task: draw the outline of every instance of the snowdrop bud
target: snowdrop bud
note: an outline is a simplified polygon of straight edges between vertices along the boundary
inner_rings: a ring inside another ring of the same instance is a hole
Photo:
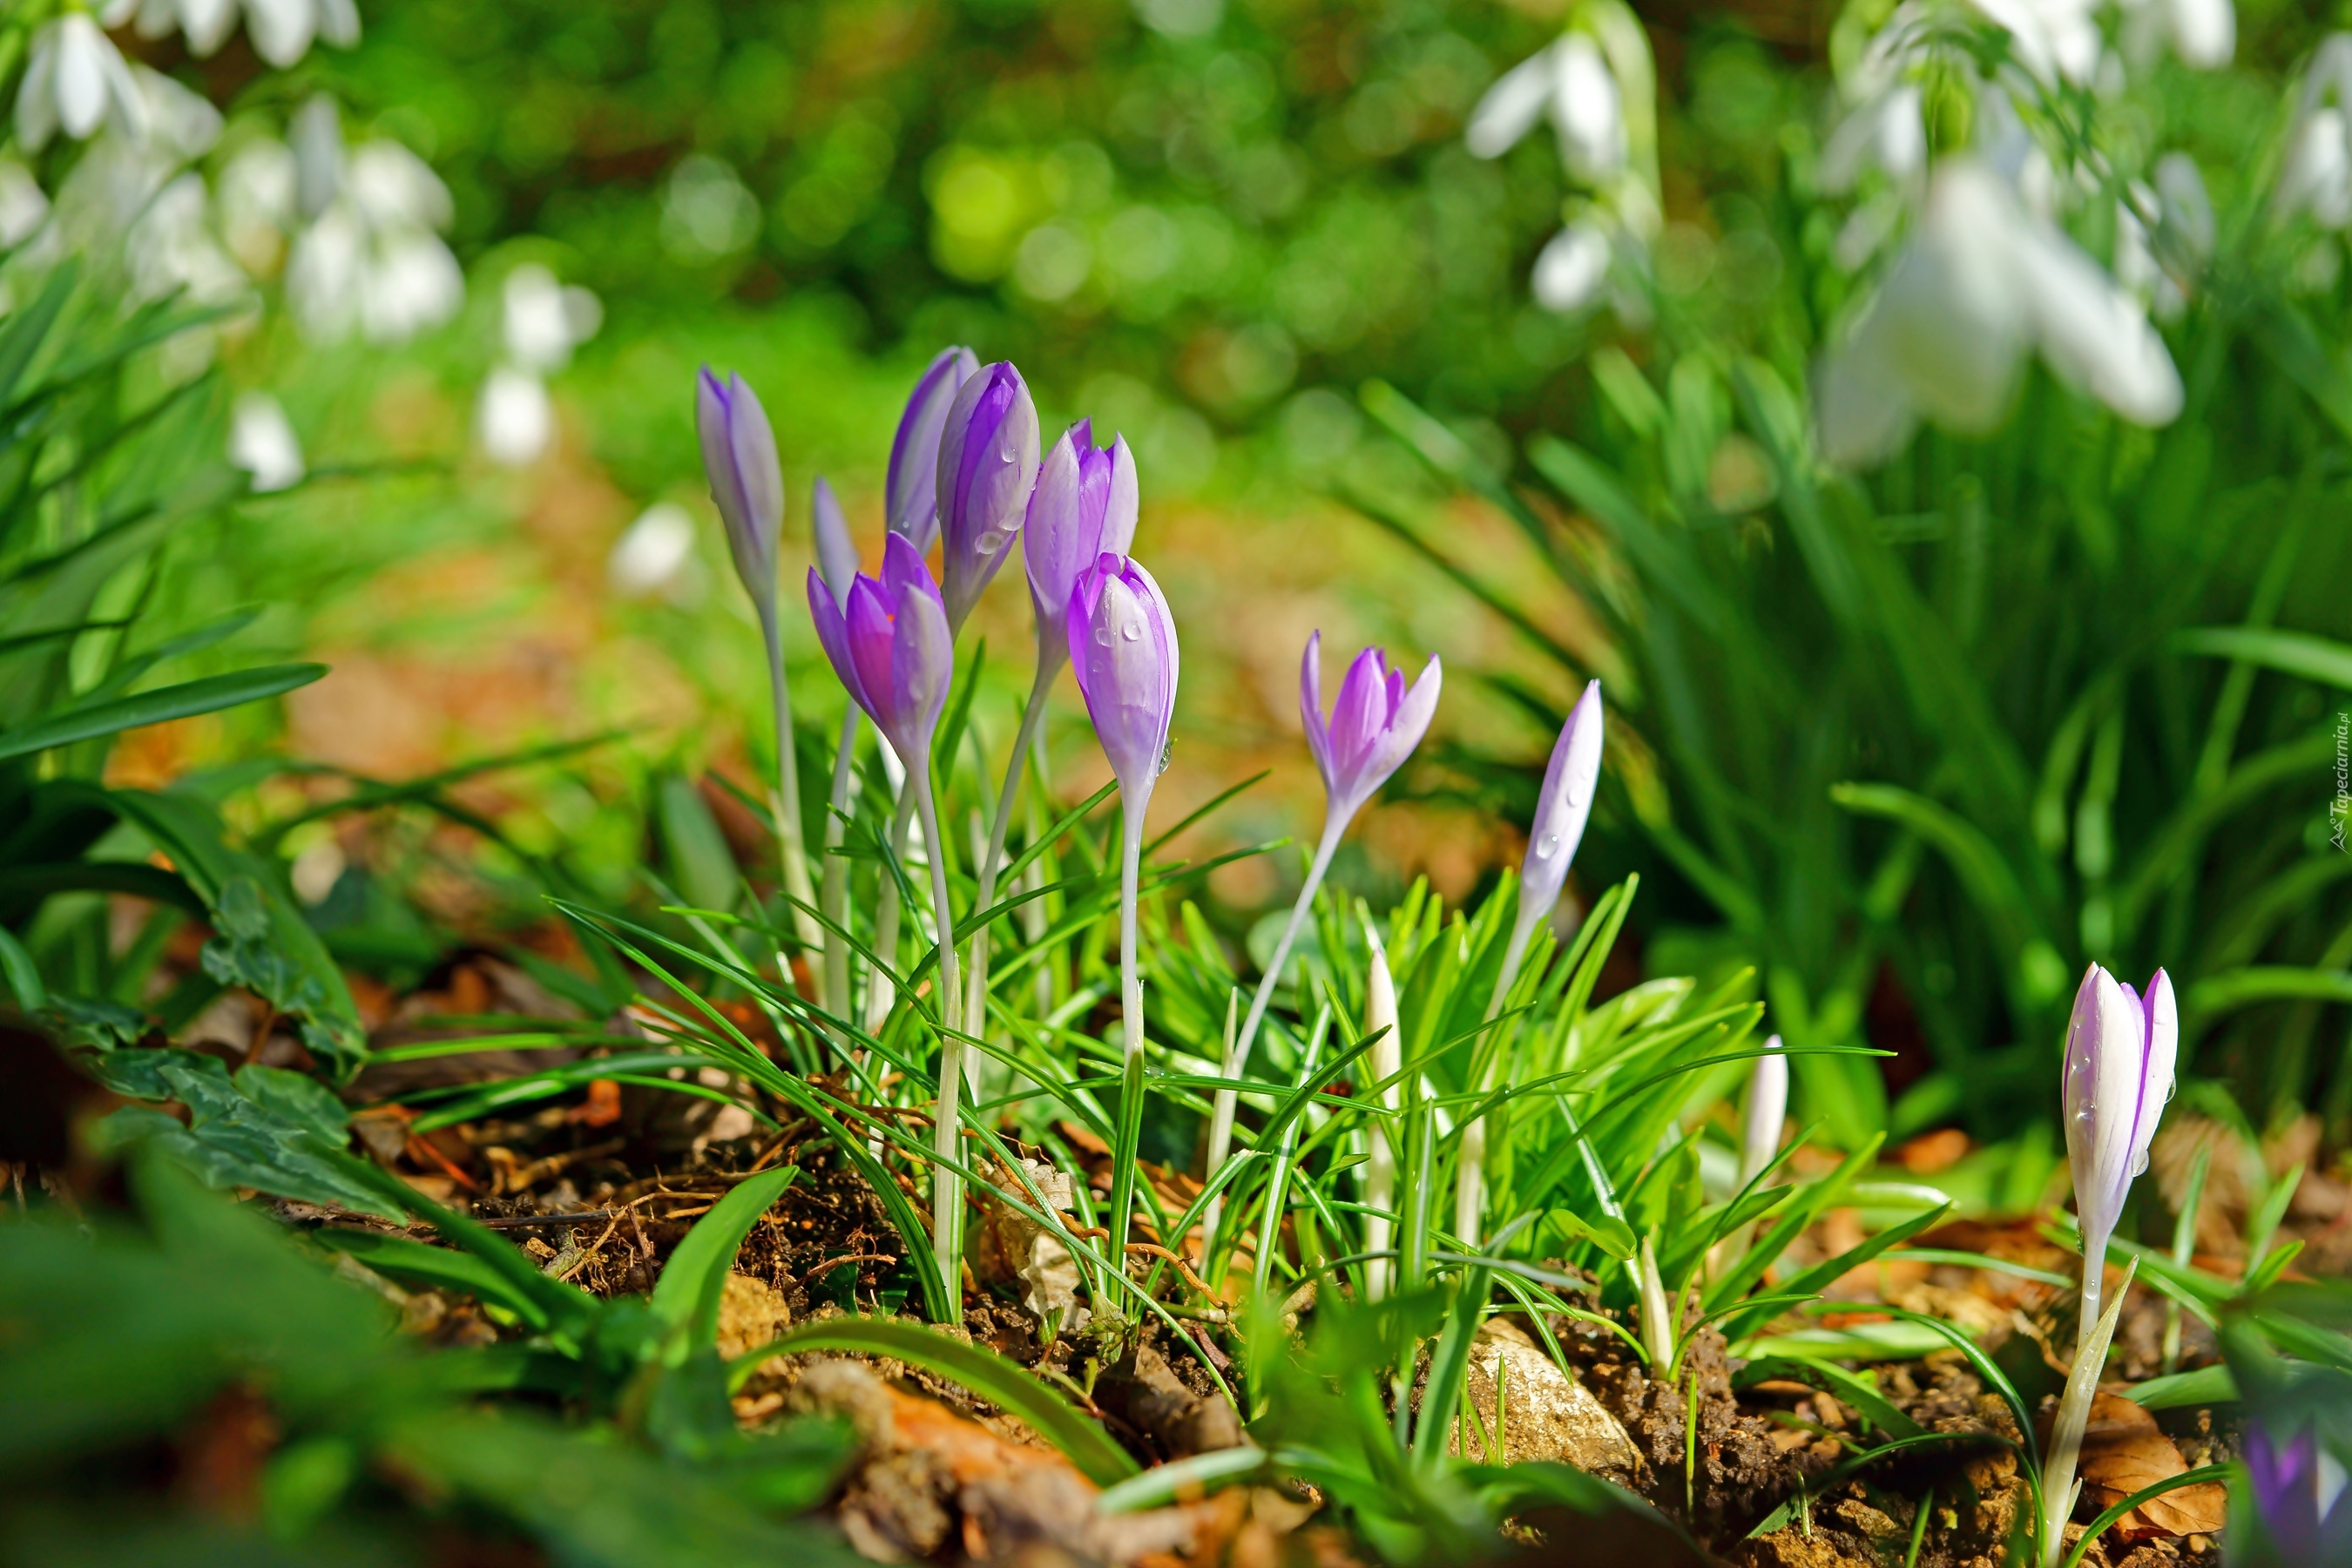
[[[1543,115],[1559,79],[1549,47],[1519,63],[1493,84],[1473,110],[1465,129],[1465,142],[1475,156],[1491,159],[1498,156],[1520,141]]]
[[[1588,218],[1570,224],[1548,242],[1535,262],[1531,281],[1533,295],[1545,308],[1565,314],[1580,312],[1598,301],[1608,279],[1612,258],[1612,241],[1599,224]]]
[[[1018,539],[1039,468],[1039,425],[1033,400],[1018,371],[1007,361],[983,366],[960,388],[941,429],[937,482],[938,503],[943,551],[943,584],[950,626],[960,628]]]
[[[88,140],[111,112],[123,131],[134,140],[143,139],[148,130],[148,109],[126,62],[95,20],[86,13],[75,9],[46,24],[34,35],[15,109],[17,141],[28,152],[37,152],[60,130],[75,140]]]
[[[1333,820],[1346,821],[1374,795],[1418,745],[1433,718],[1442,685],[1441,661],[1433,654],[1409,691],[1402,670],[1389,668],[1385,650],[1368,647],[1349,664],[1328,722],[1320,710],[1319,630],[1311,635],[1303,656],[1300,681],[1300,706],[1305,733],[1327,790],[1327,812]]]
[[[1526,921],[1531,910],[1547,916],[1559,900],[1588,821],[1596,791],[1603,750],[1604,721],[1600,680],[1591,680],[1571,710],[1556,742],[1540,789],[1523,865],[1519,919]]]
[[[31,237],[47,219],[51,208],[47,198],[25,165],[12,159],[0,161],[0,248],[13,248]]]
[[[493,370],[485,383],[478,412],[478,431],[485,452],[497,463],[509,467],[524,467],[536,460],[548,447],[554,431],[553,406],[543,383],[532,373],[502,364]]]
[[[249,474],[253,489],[259,494],[285,489],[299,482],[306,473],[299,439],[281,405],[267,392],[249,391],[238,396],[234,410],[230,438],[230,462]]]
[[[829,482],[820,474],[813,481],[812,506],[812,526],[819,574],[838,605],[845,610],[848,595],[858,572],[859,558],[840,504]]]
[[[1066,615],[1067,642],[1079,685],[1100,742],[1119,784],[1122,797],[1139,817],[1165,761],[1179,673],[1179,651],[1175,628],[1164,596],[1150,573],[1132,558],[1107,553],[1078,578]]]
[[[2172,984],[2161,968],[2150,979],[2145,1000],[2095,963],[2088,968],[2078,991],[2067,1037],[2063,1083],[2068,1151],[2086,1258],[2086,1293],[2094,1289],[2089,1271],[2099,1268],[2133,1180],[2147,1168],[2149,1147],[2165,1104],[2172,1094],[2179,1030]]]
[[[1777,1156],[1784,1124],[1789,1088],[1789,1063],[1782,1052],[1782,1038],[1777,1034],[1766,1040],[1766,1054],[1755,1061],[1745,1110],[1740,1179],[1743,1185],[1754,1180]]]

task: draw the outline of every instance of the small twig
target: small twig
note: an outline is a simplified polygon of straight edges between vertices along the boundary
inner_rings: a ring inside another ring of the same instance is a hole
[[[1188,1284],[1192,1288],[1205,1295],[1212,1294],[1208,1287],[1199,1277],[1182,1257],[1164,1247],[1153,1243],[1131,1242],[1127,1244],[1125,1250],[1129,1255],[1141,1255],[1160,1258],[1172,1263]]]

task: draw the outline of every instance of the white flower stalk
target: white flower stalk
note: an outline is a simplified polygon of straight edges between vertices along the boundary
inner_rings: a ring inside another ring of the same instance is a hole
[[[2160,968],[2149,981],[2145,1000],[2094,963],[2078,990],[2067,1037],[2063,1084],[2067,1144],[2084,1250],[2080,1325],[2074,1369],[2055,1416],[2043,1481],[2043,1549],[2045,1568],[2057,1563],[2063,1545],[2062,1526],[2072,1511],[2077,1463],[2095,1385],[2123,1295],[2102,1314],[2105,1257],[2134,1179],[2147,1168],[2151,1140],[2173,1088],[2179,1030],[2172,983]]]
[[[1364,927],[1370,952],[1364,1027],[1367,1037],[1377,1036],[1368,1052],[1369,1072],[1375,1084],[1394,1078],[1402,1067],[1398,1030],[1398,1001],[1392,975],[1376,926],[1367,918]],[[1397,1158],[1389,1118],[1373,1117],[1368,1122],[1368,1158],[1365,1169],[1364,1202],[1369,1209],[1364,1228],[1365,1250],[1374,1253],[1387,1252],[1393,1245],[1394,1225],[1388,1213],[1395,1208]],[[1388,1294],[1394,1273],[1392,1259],[1376,1256],[1366,1261],[1367,1297],[1376,1300]],[[1392,1113],[1402,1109],[1403,1086],[1392,1082],[1381,1091],[1381,1105]]]
[[[126,61],[92,16],[83,11],[69,11],[42,26],[33,38],[16,102],[15,125],[17,140],[26,152],[37,152],[60,132],[73,140],[87,140],[110,121],[131,140],[143,139],[149,129],[147,105]]]
[[[1499,1014],[1518,975],[1533,935],[1557,905],[1590,816],[1602,760],[1605,723],[1599,679],[1591,680],[1566,721],[1550,756],[1529,832],[1529,845],[1522,865],[1515,921],[1486,1016],[1490,1023]],[[1457,1174],[1454,1233],[1465,1245],[1475,1247],[1482,1236],[1486,1121],[1482,1115],[1462,1129]],[[1475,1093],[1490,1091],[1501,1052],[1499,1041],[1491,1031],[1476,1042]]]
[[[2059,378],[2088,391],[2134,424],[2162,425],[2178,415],[2184,395],[2179,375],[2141,303],[2106,274],[2051,221],[2027,210],[2014,190],[1977,160],[1951,159],[1936,170],[1917,230],[1845,342],[1829,355],[1820,377],[1820,426],[1823,451],[1832,461],[1852,465],[1879,460],[1901,447],[1923,416],[1955,431],[1980,434],[1999,424],[2029,355],[2038,352]]]

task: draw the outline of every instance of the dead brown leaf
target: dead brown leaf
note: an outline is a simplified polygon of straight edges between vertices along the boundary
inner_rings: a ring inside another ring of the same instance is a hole
[[[2102,1510],[2148,1487],[2183,1473],[2188,1468],[2172,1440],[2161,1433],[2151,1413],[2129,1399],[2102,1392],[2095,1394],[2079,1467],[2085,1500]],[[2112,1529],[2126,1540],[2219,1532],[2224,1523],[2226,1491],[2219,1483],[2201,1483],[2143,1502],[2124,1515]]]

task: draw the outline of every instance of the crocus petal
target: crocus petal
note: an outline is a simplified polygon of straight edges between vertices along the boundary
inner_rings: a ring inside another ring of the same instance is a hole
[[[1359,766],[1355,780],[1358,803],[1368,799],[1378,791],[1416,749],[1433,717],[1442,687],[1442,666],[1433,654],[1419,678],[1393,704],[1387,726]],[[1389,679],[1392,689],[1402,686],[1402,670],[1391,670]]]
[[[1322,710],[1319,678],[1319,628],[1311,633],[1303,654],[1300,679],[1300,706],[1304,733],[1328,797],[1337,798],[1339,792],[1325,718]]]
[[[1086,502],[1081,427],[1074,426],[1045,453],[1029,501],[1024,532],[1024,570],[1029,583],[1041,652],[1066,641],[1065,620],[1070,595],[1079,574],[1101,553],[1097,519],[1090,519]]]
[[[1329,752],[1338,790],[1353,794],[1357,786],[1357,775],[1365,756],[1388,718],[1385,700],[1385,657],[1381,649],[1367,647],[1350,662],[1335,700],[1329,727]]]
[[[1179,675],[1177,638],[1163,595],[1147,570],[1130,558],[1105,554],[1084,574],[1073,595],[1067,629],[1071,658],[1100,742],[1126,796],[1139,811],[1145,804],[1163,762]]]
[[[862,574],[852,585],[845,612],[847,652],[856,674],[861,704],[881,730],[895,740],[897,715],[890,704],[895,689],[891,662],[895,640],[891,602],[884,585]]]
[[[1099,548],[1106,552],[1123,555],[1130,553],[1139,514],[1139,486],[1136,464],[1131,451],[1122,436],[1115,436],[1110,451],[1109,488],[1104,504]]]
[[[1516,65],[1491,86],[1471,113],[1464,139],[1470,151],[1479,158],[1496,158],[1520,141],[1542,116],[1552,95],[1556,75],[1550,47]]]
[[[2138,1095],[2131,1140],[2132,1157],[2128,1172],[2135,1177],[2146,1171],[2153,1137],[2163,1110],[2173,1093],[2179,1036],[2178,1010],[2173,986],[2166,972],[2160,968],[2152,975],[2141,1004],[2144,1040]]]
[[[845,591],[839,605],[816,568],[812,567],[807,574],[806,590],[811,615],[821,645],[838,679],[857,706],[871,715],[874,707],[866,695],[851,645],[843,606],[849,596]]]
[[[859,558],[838,499],[824,475],[814,478],[812,489],[812,527],[818,564],[824,581],[837,604],[845,605],[850,587],[858,573]]]
[[[774,603],[777,536],[782,513],[782,476],[772,431],[755,394],[738,374],[722,381],[706,366],[698,377],[698,429],[712,499],[721,515],[736,572],[763,615],[772,612]]]
[[[1591,680],[1567,719],[1549,762],[1530,829],[1529,847],[1522,863],[1522,906],[1548,911],[1556,904],[1587,824],[1596,791],[1603,748],[1604,721],[1599,679]]]
[[[886,485],[886,510],[890,530],[911,539],[919,552],[928,554],[939,534],[936,482],[939,444],[947,415],[962,384],[978,369],[977,356],[967,347],[950,347],[936,356],[921,375],[908,399],[894,437]]]
[[[982,368],[960,388],[940,436],[938,476],[945,595],[950,626],[960,626],[1003,562],[1022,526],[1039,468],[1039,429],[1033,400],[1016,368],[1002,362]]]
[[[910,584],[899,595],[894,627],[893,660],[893,742],[904,764],[910,770],[926,765],[937,723],[949,694],[953,670],[953,640],[941,600],[925,572],[920,585]]]

